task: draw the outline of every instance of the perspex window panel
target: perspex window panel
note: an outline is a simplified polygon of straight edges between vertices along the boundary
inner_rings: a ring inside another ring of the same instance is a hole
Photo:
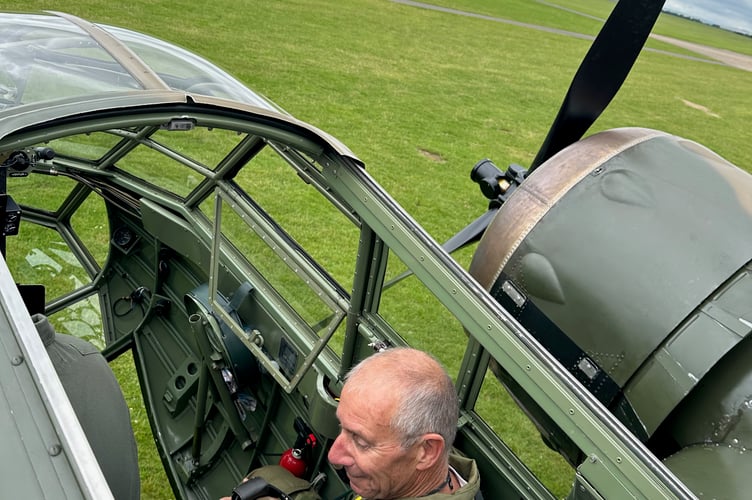
[[[31,174],[25,177],[10,177],[7,179],[8,193],[19,205],[30,207],[35,207],[44,211],[54,213],[59,209],[63,202],[78,184],[75,180],[65,177],[59,176],[53,179],[45,175],[37,175]]]
[[[120,136],[102,131],[83,134],[71,135],[52,140],[44,145],[51,148],[59,158],[67,158],[85,160],[93,163],[102,158],[117,144],[122,140]]]
[[[19,235],[7,239],[7,259],[9,267],[13,269],[13,276],[17,283],[43,285],[47,302],[66,295],[92,282],[89,275],[75,254],[57,231],[34,224],[21,224]],[[52,316],[53,324],[58,332],[80,337],[91,342],[101,349],[104,345],[100,308],[97,295],[91,295],[69,304]]]
[[[489,370],[486,374],[475,404],[475,411],[519,458],[539,479],[552,478],[545,486],[558,498],[566,497],[572,486],[574,471],[561,455],[546,446],[537,429],[528,417],[519,407],[495,375]]]
[[[310,329],[317,333],[325,330],[337,310],[334,300],[316,285],[312,268],[308,267],[305,259],[284,241],[284,238],[276,239],[264,220],[239,214],[232,210],[227,203],[222,203],[221,224],[222,232],[229,244],[241,254],[247,256],[257,281],[256,286],[261,295],[274,296],[278,295],[305,323]]]
[[[291,148],[270,144],[256,155],[233,181],[262,209],[339,284],[342,289],[349,293],[352,283],[359,238],[359,228],[344,212],[346,207],[338,207],[321,193],[327,190],[317,183],[318,166],[311,160]]]
[[[107,210],[103,199],[95,193],[90,193],[76,210],[71,217],[70,224],[86,251],[94,260],[100,269],[104,264],[110,248],[110,230],[107,223]]]

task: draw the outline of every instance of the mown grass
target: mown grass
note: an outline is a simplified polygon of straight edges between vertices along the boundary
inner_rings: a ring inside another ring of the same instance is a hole
[[[91,20],[135,29],[172,41],[209,58],[298,117],[337,136],[365,161],[371,174],[439,240],[443,241],[485,209],[485,202],[467,176],[475,161],[488,156],[502,167],[511,162],[529,164],[546,133],[579,62],[590,46],[587,41],[500,23],[410,7],[385,0],[295,0],[271,2],[230,1],[169,3],[138,0],[116,6],[95,0],[9,1],[3,7],[12,10],[54,9],[69,12]],[[636,65],[625,86],[591,131],[620,126],[643,126],[662,129],[702,142],[744,168],[752,166],[752,152],[748,144],[750,74],[739,70],[645,52]],[[520,0],[435,0],[435,4],[594,35],[600,27],[598,21],[540,3]],[[566,494],[571,475],[542,450],[538,438],[500,390],[498,411],[509,423],[505,435],[559,496]],[[167,498],[171,495],[152,445],[138,386],[126,357],[115,363],[132,411],[140,446],[144,498]],[[661,34],[752,54],[751,39],[663,15],[656,29]],[[403,318],[401,325],[421,347],[439,352],[452,348],[443,336],[426,330],[405,287],[390,306],[388,319]],[[561,0],[557,4],[598,17],[605,17],[613,4],[606,0]],[[468,249],[455,257],[466,266],[472,254]],[[707,107],[708,113],[687,105],[685,101]]]

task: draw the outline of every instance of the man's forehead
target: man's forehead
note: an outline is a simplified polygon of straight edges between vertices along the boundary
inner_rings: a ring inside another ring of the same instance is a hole
[[[341,423],[346,424],[374,421],[373,425],[387,426],[395,409],[397,401],[396,394],[383,384],[379,384],[378,381],[369,382],[358,377],[347,382],[343,389],[337,411],[337,415]],[[343,419],[348,421],[343,423]]]

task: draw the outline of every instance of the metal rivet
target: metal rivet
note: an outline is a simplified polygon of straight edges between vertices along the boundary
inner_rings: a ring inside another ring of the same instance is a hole
[[[15,355],[11,360],[11,362],[13,366],[17,366],[23,363],[24,359],[23,355]]]

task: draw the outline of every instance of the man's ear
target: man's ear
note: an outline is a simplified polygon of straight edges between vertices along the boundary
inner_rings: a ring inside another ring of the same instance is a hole
[[[445,449],[445,442],[443,437],[436,433],[429,433],[424,435],[419,447],[418,454],[418,459],[417,470],[423,470],[430,469],[443,457]]]

